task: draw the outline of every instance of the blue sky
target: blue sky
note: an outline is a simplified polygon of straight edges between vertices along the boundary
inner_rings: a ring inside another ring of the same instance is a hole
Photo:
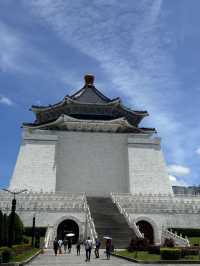
[[[170,178],[173,184],[191,185],[200,183],[200,125],[199,121],[200,79],[199,71],[200,67],[200,19],[199,14],[200,0],[127,0],[123,1],[115,0],[28,0],[0,0],[0,115],[1,119],[0,142],[0,186],[7,186],[14,167],[21,141],[21,122],[31,122],[35,118],[28,109],[33,104],[52,104],[60,100],[65,96],[81,88],[84,74],[89,72],[95,74],[97,88],[110,97],[120,96],[126,105],[134,109],[149,110],[150,117],[144,119],[143,125],[157,128],[158,135],[162,137],[162,145],[168,167]]]

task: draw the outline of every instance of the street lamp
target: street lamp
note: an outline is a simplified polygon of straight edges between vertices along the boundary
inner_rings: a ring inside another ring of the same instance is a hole
[[[28,190],[26,189],[25,189],[18,191],[11,191],[7,189],[2,189],[7,192],[8,192],[14,196],[12,200],[12,205],[10,217],[9,230],[8,235],[9,237],[8,242],[8,246],[11,247],[12,247],[13,241],[14,225],[16,206],[16,199],[15,197],[16,195],[24,192]]]
[[[32,224],[32,239],[31,244],[33,248],[35,245],[35,221],[36,217],[34,216],[36,216],[34,213]]]

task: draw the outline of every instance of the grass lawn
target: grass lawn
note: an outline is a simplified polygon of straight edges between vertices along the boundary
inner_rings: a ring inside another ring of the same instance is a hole
[[[190,244],[193,245],[198,244],[199,246],[200,242],[200,237],[188,237]]]
[[[116,254],[124,256],[138,260],[142,260],[155,261],[159,261],[160,259],[160,255],[154,254],[149,254],[147,251],[129,252],[126,250],[122,251],[120,251],[116,252]]]
[[[35,248],[32,249],[27,251],[26,250],[23,254],[19,254],[13,257],[11,261],[14,262],[21,262],[28,259],[30,257],[31,257],[39,251],[39,249]]]
[[[125,250],[121,251],[115,252],[115,254],[138,260],[151,261],[160,261],[160,255],[154,254],[149,254],[148,251],[141,251],[135,252],[137,251],[131,252],[126,251],[128,250]],[[199,256],[197,255],[190,256],[192,255],[179,259],[182,260],[199,260]]]

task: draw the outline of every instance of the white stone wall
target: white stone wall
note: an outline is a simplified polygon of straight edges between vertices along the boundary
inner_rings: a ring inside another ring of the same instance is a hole
[[[128,171],[127,135],[125,134],[78,132],[58,132],[58,141],[56,153],[56,166],[57,170],[56,187],[57,191],[63,190],[69,192],[87,192],[88,195],[97,195],[101,196],[108,195],[111,191],[118,192],[129,192]]]
[[[18,156],[13,175],[10,184],[9,189],[13,190],[18,189],[23,189],[25,188],[29,190],[38,191],[42,190],[48,192],[55,191],[56,176],[55,157],[55,148],[57,137],[53,135],[45,134],[41,134],[36,131],[32,133],[27,131],[24,131],[23,139]]]
[[[80,192],[85,192],[89,195],[103,196],[107,195],[111,192],[117,192],[124,193],[128,192],[135,193],[172,193],[171,187],[167,173],[165,163],[160,146],[160,142],[158,138],[152,139],[148,136],[133,134],[103,133],[58,131],[36,130],[25,130],[22,142],[13,175],[10,184],[10,189],[19,189],[26,188],[35,191],[63,191],[75,193]]]
[[[75,221],[77,220],[81,223],[85,223],[85,217],[86,217],[84,212],[77,212],[79,213],[73,212],[68,213],[64,212],[52,212],[44,211],[40,210],[42,211],[17,211],[17,212],[22,220],[25,227],[31,227],[32,225],[33,217],[35,214],[36,220],[36,226],[41,227],[53,226],[57,224],[59,220],[59,225],[63,220],[70,219],[71,219]]]
[[[130,191],[132,194],[137,193],[153,193],[151,194],[158,193],[165,194],[172,193],[172,189],[167,172],[165,163],[163,155],[161,150],[160,143],[160,138],[155,138],[151,139],[150,137],[142,135],[129,135],[128,142],[129,169],[130,187]]]
[[[136,222],[136,223],[139,221],[144,220],[150,223],[152,226],[154,230],[154,235],[155,243],[159,244],[161,240],[162,228],[199,228],[200,226],[200,214],[190,214],[182,213],[184,214],[176,213],[175,212],[171,214],[167,213],[153,214],[154,213],[149,214],[145,213],[129,214],[132,220]]]

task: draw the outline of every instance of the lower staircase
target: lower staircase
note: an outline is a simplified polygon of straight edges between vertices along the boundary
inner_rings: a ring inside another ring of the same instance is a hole
[[[112,202],[111,198],[93,197],[87,197],[87,202],[89,206],[92,218],[93,218],[97,234],[99,239],[102,240],[104,236],[109,236],[112,238],[112,242],[115,248],[124,248],[128,247],[131,238],[135,237],[135,233],[134,232],[129,226],[124,217],[119,211],[116,205]]]

